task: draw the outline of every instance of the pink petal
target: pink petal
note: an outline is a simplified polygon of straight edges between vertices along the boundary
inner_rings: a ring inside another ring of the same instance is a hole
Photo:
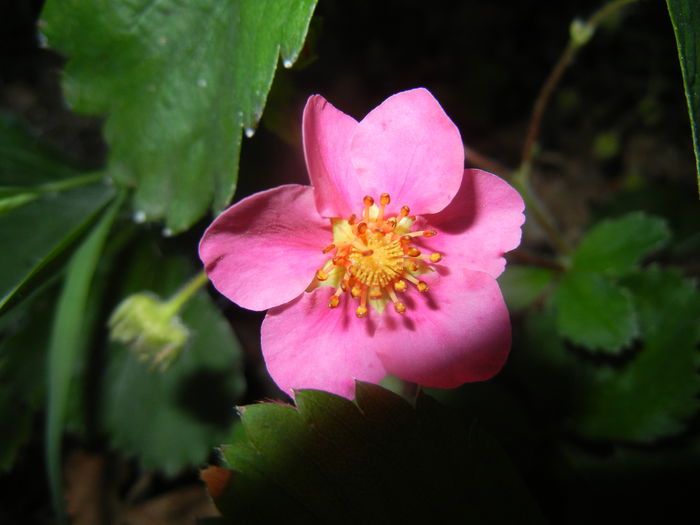
[[[354,398],[354,379],[377,383],[387,374],[374,352],[366,347],[370,339],[367,331],[375,325],[367,320],[357,319],[354,312],[357,303],[344,296],[339,307],[330,310],[328,302],[334,290],[330,288],[320,288],[312,293],[306,293],[291,303],[271,309],[266,316],[261,329],[262,348],[268,372],[279,387],[292,396],[294,390],[310,388],[324,390],[350,399]]]
[[[459,189],[464,169],[464,151],[459,131],[427,89],[420,88],[393,95],[372,111],[358,124],[351,141],[350,156],[359,182],[365,193],[377,199],[381,193],[389,193],[392,200],[390,211],[397,211],[402,205],[408,205],[414,214],[436,213],[448,205]]]
[[[314,202],[313,187],[297,185],[285,185],[250,196],[228,208],[206,230],[199,246],[199,255],[214,286],[225,296],[242,307],[253,310],[263,310],[288,302],[303,292],[312,280],[317,269],[321,267],[328,257],[321,250],[332,240],[328,221],[323,219],[317,214]]]
[[[486,273],[460,269],[441,276],[435,273],[424,277],[431,289],[425,294],[414,293],[406,295],[407,312],[402,319],[388,308],[372,340],[372,345],[388,372],[402,379],[430,387],[453,388],[468,382],[487,380],[496,374],[504,364],[510,349],[511,335],[509,315],[496,281]]]
[[[464,173],[462,184],[458,193],[449,206],[437,214],[424,217],[427,227],[437,229],[438,235],[426,240],[422,243],[428,250],[440,252],[444,255],[443,264],[451,269],[464,268],[483,271],[495,278],[503,272],[505,265],[503,254],[517,247],[521,239],[521,226],[524,222],[524,203],[519,193],[507,183],[495,175],[478,169],[467,169]]]
[[[361,207],[363,195],[349,159],[350,140],[353,132],[357,126],[355,119],[339,111],[321,96],[315,95],[308,99],[304,112],[302,128],[305,157],[311,183],[316,190],[316,203],[318,211],[323,217],[347,217]]]

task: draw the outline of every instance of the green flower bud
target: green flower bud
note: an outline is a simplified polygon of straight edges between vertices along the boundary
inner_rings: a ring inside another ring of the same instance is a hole
[[[570,28],[570,37],[572,42],[578,47],[585,45],[592,37],[595,31],[595,26],[583,20],[577,18],[572,21]]]
[[[189,331],[176,314],[178,308],[173,308],[172,301],[164,302],[157,296],[149,292],[141,292],[128,297],[116,308],[109,321],[110,339],[126,344],[142,360],[150,360],[154,368],[164,370],[168,368],[176,361],[189,337]]]

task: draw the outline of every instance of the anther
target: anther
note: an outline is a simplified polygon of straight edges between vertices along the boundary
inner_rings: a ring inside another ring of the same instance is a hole
[[[369,207],[373,205],[374,203],[374,199],[370,196],[368,195],[363,198],[363,202],[366,207]]]
[[[360,223],[357,227],[357,230],[359,235],[363,235],[367,230],[367,224],[363,222],[364,223]]]
[[[435,230],[426,230],[421,234],[425,237],[432,237],[438,234],[437,233]]]
[[[374,252],[374,251],[370,249],[369,249],[362,251],[362,256],[366,256],[364,257],[371,256]]]
[[[380,204],[383,206],[385,206],[389,204],[390,202],[390,197],[388,193],[382,193],[380,197]]]
[[[434,263],[440,262],[442,259],[442,254],[437,252],[435,252],[430,255],[430,261]]]
[[[407,286],[406,282],[403,280],[399,280],[395,281],[393,286],[395,290],[399,292],[403,292],[406,290]]]
[[[419,281],[417,288],[419,292],[426,292],[429,288],[427,284],[423,281]]]
[[[406,310],[406,305],[402,302],[400,301],[396,301],[392,304],[394,304],[395,311],[399,314],[403,315],[404,314]]]
[[[324,281],[328,279],[329,275],[321,270],[318,270],[316,273],[316,279],[320,281]]]
[[[378,287],[372,287],[369,293],[369,297],[372,299],[379,299],[383,296],[382,290]]]
[[[348,224],[350,225],[354,225],[357,218],[356,214],[351,214],[349,218],[348,219]]]
[[[332,243],[323,248],[322,253],[327,253],[335,249],[335,244]]]
[[[407,255],[411,257],[416,257],[420,256],[421,252],[416,248],[415,247],[411,247],[407,252]]]
[[[350,292],[353,298],[357,298],[360,297],[361,293],[362,293],[360,288],[356,286],[353,286]]]
[[[367,316],[367,308],[364,306],[358,306],[356,310],[356,316],[359,318],[363,318]]]
[[[401,217],[405,217],[409,215],[410,211],[410,209],[408,206],[404,205],[405,206],[402,206],[400,213]]]
[[[330,299],[328,304],[329,308],[336,308],[339,304],[339,298],[337,295],[333,295]]]

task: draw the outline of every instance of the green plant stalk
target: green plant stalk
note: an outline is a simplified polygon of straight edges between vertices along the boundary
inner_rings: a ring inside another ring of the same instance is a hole
[[[178,291],[175,295],[172,296],[164,306],[166,312],[168,317],[176,315],[195,293],[209,282],[208,276],[205,271],[201,271]]]
[[[529,183],[533,157],[536,144],[539,135],[542,119],[549,102],[565,71],[570,66],[579,50],[588,42],[599,25],[610,16],[629,4],[638,0],[613,0],[599,9],[581,26],[588,34],[582,38],[576,38],[572,33],[564,50],[545,81],[535,101],[523,147],[520,166],[516,172],[514,179],[533,217],[547,234],[557,249],[563,254],[570,254],[571,248],[549,219],[541,203],[539,203]]]

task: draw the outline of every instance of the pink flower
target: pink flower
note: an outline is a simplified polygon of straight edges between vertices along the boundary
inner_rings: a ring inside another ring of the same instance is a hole
[[[214,286],[229,299],[250,310],[269,310],[262,325],[262,350],[270,375],[285,392],[309,387],[352,398],[355,379],[378,383],[387,373],[428,387],[448,388],[493,377],[505,363],[511,340],[509,316],[496,280],[506,266],[502,255],[520,243],[524,204],[519,194],[499,177],[477,169],[464,169],[464,150],[459,132],[427,89],[403,91],[389,98],[359,122],[337,110],[318,94],[309,98],[303,115],[304,151],[312,186],[286,185],[252,195],[227,209],[206,230],[198,251]]]

